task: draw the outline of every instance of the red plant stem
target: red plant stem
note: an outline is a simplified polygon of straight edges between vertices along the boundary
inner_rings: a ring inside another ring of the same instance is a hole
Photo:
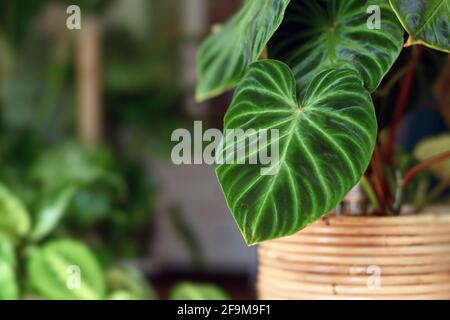
[[[383,166],[381,162],[381,154],[379,148],[378,142],[376,143],[374,152],[372,157],[370,166],[374,176],[373,183],[374,189],[378,200],[380,205],[380,209],[381,213],[386,214],[389,204],[390,199],[388,190],[383,169]]]
[[[404,175],[403,182],[403,186],[407,186],[413,180],[416,175],[427,169],[431,166],[435,164],[445,160],[450,159],[450,151],[449,151],[447,152],[446,152],[426,160],[420,163],[412,168]]]
[[[423,46],[416,46],[413,55],[412,60],[409,65],[398,97],[395,104],[394,109],[394,113],[392,123],[390,127],[386,144],[385,144],[383,152],[385,161],[391,165],[395,165],[394,152],[396,139],[402,117],[405,111],[413,82],[415,77],[415,72],[423,51]]]
[[[376,156],[376,160],[379,168],[379,179],[380,179],[384,197],[385,197],[387,202],[388,208],[390,205],[393,201],[393,197],[390,189],[388,183],[384,169],[385,167],[383,160],[381,148],[380,136],[378,134],[377,139],[377,143],[374,151]]]

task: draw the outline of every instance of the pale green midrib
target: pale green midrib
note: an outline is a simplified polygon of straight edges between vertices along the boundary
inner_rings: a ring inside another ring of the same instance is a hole
[[[297,113],[295,119],[293,119],[292,124],[289,130],[289,136],[278,163],[280,171],[282,165],[284,165],[289,147],[290,144],[297,128],[297,123],[296,118],[302,113]],[[273,178],[271,182],[267,192],[266,192],[262,202],[254,219],[254,225],[257,226],[259,225],[259,221],[266,203],[270,193],[271,193],[276,181],[279,176],[279,172]],[[252,237],[251,242],[255,241],[255,233],[256,229],[253,227],[252,233]]]

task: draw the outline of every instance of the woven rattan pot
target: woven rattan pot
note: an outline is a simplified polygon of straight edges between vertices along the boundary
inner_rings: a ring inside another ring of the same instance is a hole
[[[257,289],[260,299],[450,299],[450,207],[446,210],[439,209],[431,209],[425,214],[396,217],[344,217],[329,216],[311,225],[295,235],[261,244],[259,248],[259,269]]]

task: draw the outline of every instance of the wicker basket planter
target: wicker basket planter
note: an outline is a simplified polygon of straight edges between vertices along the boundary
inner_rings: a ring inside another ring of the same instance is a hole
[[[441,209],[418,215],[395,217],[340,217],[330,216],[321,220],[292,236],[261,244],[259,250],[259,262],[258,291],[260,299],[450,299],[450,208],[445,212]]]

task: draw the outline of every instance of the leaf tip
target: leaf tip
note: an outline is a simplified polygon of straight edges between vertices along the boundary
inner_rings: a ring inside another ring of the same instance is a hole
[[[201,103],[207,100],[208,98],[207,94],[206,94],[200,90],[198,89],[197,88],[195,95],[195,99],[197,103]]]

